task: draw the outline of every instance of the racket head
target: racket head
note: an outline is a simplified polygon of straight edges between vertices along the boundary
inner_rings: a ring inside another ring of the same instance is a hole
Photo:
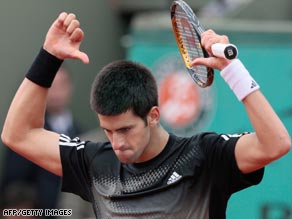
[[[176,41],[181,55],[185,65],[189,73],[194,81],[201,87],[206,87],[211,85],[213,81],[214,77],[214,70],[211,68],[202,65],[198,66],[191,66],[191,62],[195,59],[201,57],[208,57],[207,53],[201,45],[201,37],[200,33],[204,31],[203,30],[199,23],[197,18],[190,7],[182,0],[172,1],[171,8],[171,18],[172,26]]]

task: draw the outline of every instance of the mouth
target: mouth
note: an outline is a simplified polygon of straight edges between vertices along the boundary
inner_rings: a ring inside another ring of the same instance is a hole
[[[123,163],[133,163],[133,155],[134,155],[132,151],[129,149],[128,149],[124,148],[126,149],[121,149],[115,150],[115,153],[118,159]]]
[[[122,147],[118,149],[114,149],[115,152],[124,152],[128,150],[129,150],[131,149],[124,147]]]

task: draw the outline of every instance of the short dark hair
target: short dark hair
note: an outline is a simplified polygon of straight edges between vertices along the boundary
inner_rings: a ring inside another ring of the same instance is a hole
[[[134,114],[144,119],[145,119],[150,110],[154,106],[158,106],[158,94],[156,81],[150,70],[143,65],[138,63],[126,60],[118,60],[120,61],[115,61],[105,66],[97,75],[93,83],[91,91],[91,99],[90,101],[92,109],[99,114],[104,115],[117,115],[125,112],[129,110],[132,110]]]

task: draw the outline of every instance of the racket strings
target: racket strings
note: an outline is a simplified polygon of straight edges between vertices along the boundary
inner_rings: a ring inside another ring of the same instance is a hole
[[[185,65],[189,73],[194,81],[201,87],[206,87],[211,85],[213,81],[214,70],[203,65],[197,66],[191,66],[191,62],[195,59],[201,57],[206,57],[208,56],[206,52],[201,45],[201,40],[200,36],[204,31],[203,27],[200,24],[198,19],[189,6],[182,0],[178,0],[172,2],[171,9],[171,17],[172,25],[175,37],[182,57]]]
[[[192,33],[196,30],[194,30],[191,25],[188,21],[186,15],[182,11],[178,11],[178,12],[175,17],[176,22],[177,30],[180,36],[180,42],[184,44],[184,45],[190,53],[188,54],[192,57],[190,58],[204,56],[203,52],[201,48],[200,40],[198,36],[198,35]]]
[[[207,74],[207,70],[205,66],[198,66],[192,67],[190,66],[190,62],[199,57],[204,57],[204,53],[201,46],[199,37],[195,32],[195,31],[190,23],[189,24],[188,18],[184,11],[180,10],[177,7],[176,13],[174,17],[175,21],[175,25],[177,30],[178,37],[178,41],[180,45],[180,49],[182,50],[184,60],[187,62],[188,67],[197,73],[194,73],[189,71],[193,79],[197,81],[202,81],[204,84],[208,79]]]

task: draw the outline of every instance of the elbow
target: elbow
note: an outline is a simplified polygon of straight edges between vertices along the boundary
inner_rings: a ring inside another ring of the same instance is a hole
[[[277,141],[273,141],[268,144],[262,145],[263,147],[263,151],[264,153],[262,155],[263,163],[267,164],[279,159],[285,155],[290,151],[291,147],[291,140],[289,135],[284,135],[286,136],[281,136]]]
[[[289,135],[288,135],[285,137],[281,138],[281,139],[278,144],[277,147],[278,149],[275,155],[274,156],[274,160],[278,159],[286,154],[290,151],[291,147],[291,139]]]
[[[1,135],[1,139],[4,145],[7,146],[11,145],[12,143],[12,141],[13,137],[10,137],[10,136],[5,129],[3,129]]]
[[[1,139],[4,145],[12,149],[13,149],[19,140],[20,136],[19,136],[15,134],[12,133],[14,132],[11,132],[4,127],[1,134]]]
[[[291,150],[291,139],[289,135],[288,136],[285,143],[283,145],[283,153],[286,154]]]

